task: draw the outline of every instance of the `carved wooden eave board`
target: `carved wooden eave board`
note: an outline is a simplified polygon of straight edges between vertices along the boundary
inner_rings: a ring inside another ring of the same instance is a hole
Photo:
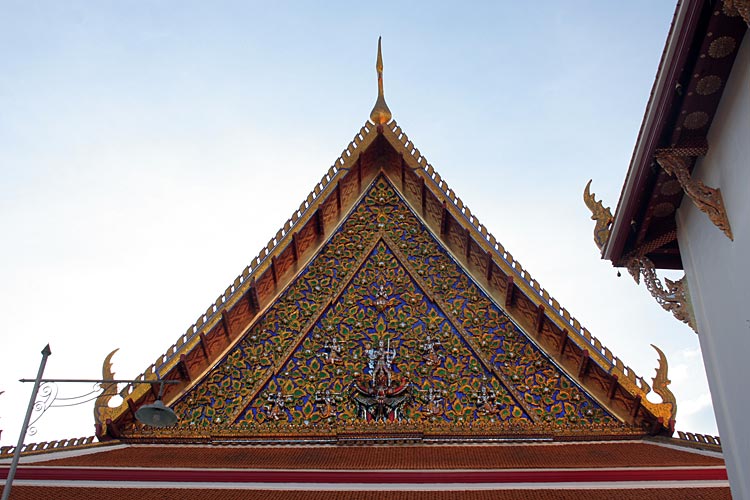
[[[669,173],[660,157],[665,155],[681,162],[686,176],[693,170],[696,158],[704,156],[710,147],[707,137],[740,45],[748,26],[746,2],[700,0],[679,2],[677,7],[614,217],[608,239],[602,249],[602,256],[618,267],[626,267],[634,257],[647,257],[657,268],[683,269],[677,240],[675,212],[682,202],[691,203],[690,199],[684,200],[684,183]],[[731,239],[731,231],[724,231]]]
[[[164,400],[183,420],[173,429],[148,429],[134,423],[134,410],[156,398],[158,384],[125,389],[121,407],[110,408],[100,399],[96,410],[99,439],[153,440],[272,439],[283,437],[342,439],[364,435],[397,435],[402,439],[474,439],[497,436],[542,436],[565,439],[587,436],[621,437],[672,432],[674,402],[655,404],[645,398],[652,388],[589,333],[497,242],[409,140],[394,120],[384,126],[367,122],[326,175],[263,250],[183,336],[140,377],[147,380],[180,380],[181,384],[165,386]],[[371,351],[381,339],[396,359],[378,372],[389,380],[391,408],[370,411],[378,394],[366,392],[376,361]],[[336,360],[333,339],[347,344]],[[490,406],[479,404],[488,390],[494,399]],[[426,348],[428,333],[437,346]]]

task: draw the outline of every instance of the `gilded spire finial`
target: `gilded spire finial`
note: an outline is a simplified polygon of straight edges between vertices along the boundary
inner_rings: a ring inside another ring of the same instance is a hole
[[[371,112],[370,117],[371,121],[377,125],[382,125],[388,123],[391,119],[392,115],[385,101],[383,87],[383,66],[381,44],[381,37],[378,38],[378,49],[376,65],[378,84],[378,96],[375,104]]]

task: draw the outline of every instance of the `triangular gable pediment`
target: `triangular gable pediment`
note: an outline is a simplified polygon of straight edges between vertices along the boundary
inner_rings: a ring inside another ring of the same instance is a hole
[[[309,334],[314,337],[315,323],[333,312],[334,297],[313,301],[314,296],[347,286],[352,287],[353,274],[361,271],[365,251],[376,251],[362,240],[376,237],[435,307],[456,332],[481,361],[493,389],[506,391],[515,406],[539,428],[543,421],[566,427],[586,423],[591,430],[602,424],[660,432],[668,423],[671,405],[655,405],[644,398],[650,388],[596,341],[527,274],[495,240],[393,123],[383,127],[365,126],[321,182],[262,253],[171,350],[149,370],[163,377],[186,380],[183,388],[166,396],[169,402],[194,428],[206,423],[252,427],[265,418],[275,390],[285,395],[303,390],[307,396],[288,402],[305,417],[319,413],[318,405],[309,399],[324,390],[320,384],[299,389],[284,370]],[[470,332],[488,325],[486,317],[455,318],[454,307],[473,315],[472,298],[481,297],[487,304],[482,314],[492,311],[518,331],[530,350],[570,389],[579,390],[576,401],[587,401],[588,409],[569,401],[550,399],[549,391],[535,395],[545,377],[543,369],[518,368],[516,361],[504,359],[498,364],[498,352],[513,352],[498,339],[473,337]],[[434,252],[446,256],[461,279],[462,298],[450,300],[441,297],[454,287],[436,281],[443,271],[430,267],[420,252]],[[106,431],[121,437],[132,420],[132,407],[150,398],[145,389],[130,392],[130,402],[117,409],[100,411],[99,420],[117,422]],[[383,182],[397,199],[401,220],[379,219],[359,213],[381,198],[373,194]],[[417,249],[409,247],[397,236],[387,233],[406,224],[407,218],[428,243]],[[410,382],[412,388],[410,410],[420,415],[418,395],[430,387]],[[349,390],[355,373],[367,372],[361,367],[338,380],[333,393]],[[335,248],[341,238],[355,245],[355,255],[337,255]],[[296,286],[307,286],[302,298],[290,299]],[[284,409],[289,425],[298,425],[290,409]],[[468,399],[458,398],[459,405],[469,409]],[[244,417],[252,406],[254,423]],[[264,338],[274,338],[273,348],[269,349]],[[316,353],[310,362],[319,368]],[[309,273],[320,267],[316,278]],[[484,351],[489,344],[494,353]]]

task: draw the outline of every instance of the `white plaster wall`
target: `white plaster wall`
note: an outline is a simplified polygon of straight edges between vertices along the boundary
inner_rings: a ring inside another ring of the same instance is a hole
[[[721,190],[735,240],[729,240],[686,196],[677,212],[678,240],[696,317],[699,336],[734,499],[750,499],[750,35],[745,35],[708,136],[709,152],[696,166],[693,177]]]

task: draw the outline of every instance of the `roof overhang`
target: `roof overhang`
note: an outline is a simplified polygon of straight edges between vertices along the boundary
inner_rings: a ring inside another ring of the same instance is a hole
[[[737,13],[726,8],[722,1],[688,0],[678,4],[646,110],[614,217],[609,238],[602,252],[602,257],[617,266],[625,266],[634,254],[648,256],[658,268],[681,269],[682,265],[676,234],[675,211],[682,201],[683,192],[678,183],[658,165],[654,156],[662,149],[687,151],[691,170],[697,156],[704,154],[708,146],[706,138],[747,25]]]

